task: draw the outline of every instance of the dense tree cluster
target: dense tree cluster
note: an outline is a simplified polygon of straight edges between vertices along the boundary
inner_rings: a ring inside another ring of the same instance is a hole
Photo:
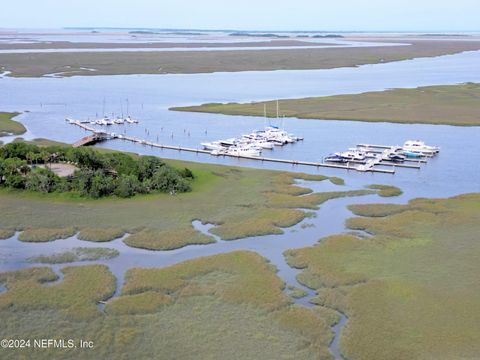
[[[101,153],[90,148],[74,148],[56,145],[45,147],[41,147],[23,142],[16,142],[0,147],[0,187],[15,188],[47,193],[54,192],[75,192],[85,196],[96,198],[114,195],[121,197],[130,197],[140,193],[163,192],[173,193],[191,191],[190,182],[193,178],[193,174],[189,169],[177,170],[166,164],[159,158],[151,156],[134,157],[120,152]],[[78,168],[71,177],[59,177],[49,169],[48,164],[58,162],[71,162]],[[39,168],[39,164],[46,165]]]

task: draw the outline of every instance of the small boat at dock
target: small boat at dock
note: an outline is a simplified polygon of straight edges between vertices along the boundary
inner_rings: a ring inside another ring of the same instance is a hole
[[[324,162],[343,163],[347,163],[351,161],[351,160],[343,156],[342,156],[338,153],[334,154],[332,154],[324,158]]]

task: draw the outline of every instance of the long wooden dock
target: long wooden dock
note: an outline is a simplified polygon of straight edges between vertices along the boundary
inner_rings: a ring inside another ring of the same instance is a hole
[[[241,159],[245,159],[266,162],[284,163],[294,165],[300,165],[316,167],[331,168],[364,172],[373,172],[390,174],[394,174],[395,170],[373,168],[365,170],[362,170],[355,166],[331,164],[326,163],[302,161],[298,160],[281,159],[265,157],[256,157],[225,154],[220,155],[221,156]],[[179,146],[168,145],[156,143],[132,137],[119,135],[115,137],[119,139],[141,144],[147,146],[156,147],[156,148],[173,150],[197,153],[210,154],[212,153],[210,151],[198,149]]]
[[[113,139],[118,139],[156,148],[181,151],[188,152],[206,154],[212,155],[210,151],[180,146],[169,145],[157,143],[134,137],[119,134],[111,133],[102,130],[98,130],[86,124],[79,121],[67,118],[66,121],[87,131],[93,132],[93,135],[83,138],[74,144],[74,146],[84,146],[100,140]],[[368,165],[351,166],[352,162],[346,165],[331,164],[323,162],[314,162],[297,160],[281,159],[265,157],[257,157],[223,154],[219,156],[265,162],[281,163],[295,165],[300,165],[321,168],[328,168],[366,172],[393,174],[395,173],[395,168],[391,169],[374,168],[372,165]],[[384,164],[374,164],[377,165],[386,165]]]

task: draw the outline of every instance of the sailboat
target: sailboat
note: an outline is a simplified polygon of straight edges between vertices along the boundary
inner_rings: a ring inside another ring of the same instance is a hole
[[[127,107],[127,115],[124,119],[125,122],[132,124],[137,124],[140,122],[137,120],[132,118],[129,113],[129,100],[127,97],[126,101]]]

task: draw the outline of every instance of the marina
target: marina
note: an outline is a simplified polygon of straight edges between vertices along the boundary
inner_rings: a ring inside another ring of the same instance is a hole
[[[243,154],[239,149],[243,148],[235,146],[235,139],[231,139],[228,147],[218,142],[219,150],[206,150],[203,144],[204,149],[163,144],[131,136],[109,132],[100,129],[96,129],[81,121],[71,119],[67,117],[66,121],[70,124],[78,126],[84,130],[92,132],[93,134],[85,137],[73,144],[76,146],[84,146],[107,140],[117,139],[155,148],[182,151],[186,152],[206,154],[252,160],[263,162],[281,163],[294,165],[302,165],[311,167],[350,170],[361,172],[372,172],[388,174],[395,174],[396,168],[415,169],[420,169],[425,160],[419,159],[416,164],[404,164],[405,158],[401,161],[394,161],[376,154],[371,154],[367,153],[361,158],[342,158],[346,161],[335,163],[332,161],[328,162],[328,157],[323,162],[317,162],[274,158],[257,155],[252,156],[250,151],[247,151]],[[398,150],[399,147],[379,145],[362,144],[358,147],[365,148],[385,148],[384,152],[393,151],[392,148]],[[391,167],[394,169],[385,169],[380,167]],[[249,144],[254,147],[255,142]],[[230,151],[233,147],[237,151]],[[334,155],[340,158],[342,155]],[[247,146],[242,149],[249,149]],[[355,153],[353,150],[349,153]],[[224,140],[223,144],[227,144]]]
[[[426,145],[423,141],[417,140],[408,140],[401,146],[362,144],[358,144],[356,148],[351,148],[347,151],[343,152],[337,152],[326,157],[324,161],[331,163],[343,164],[348,163],[362,164],[358,168],[363,169],[373,168],[376,165],[390,166],[403,168],[420,169],[422,164],[428,163],[424,158],[431,158],[437,155],[440,151],[440,147]],[[416,164],[405,164],[405,162],[414,163]]]

